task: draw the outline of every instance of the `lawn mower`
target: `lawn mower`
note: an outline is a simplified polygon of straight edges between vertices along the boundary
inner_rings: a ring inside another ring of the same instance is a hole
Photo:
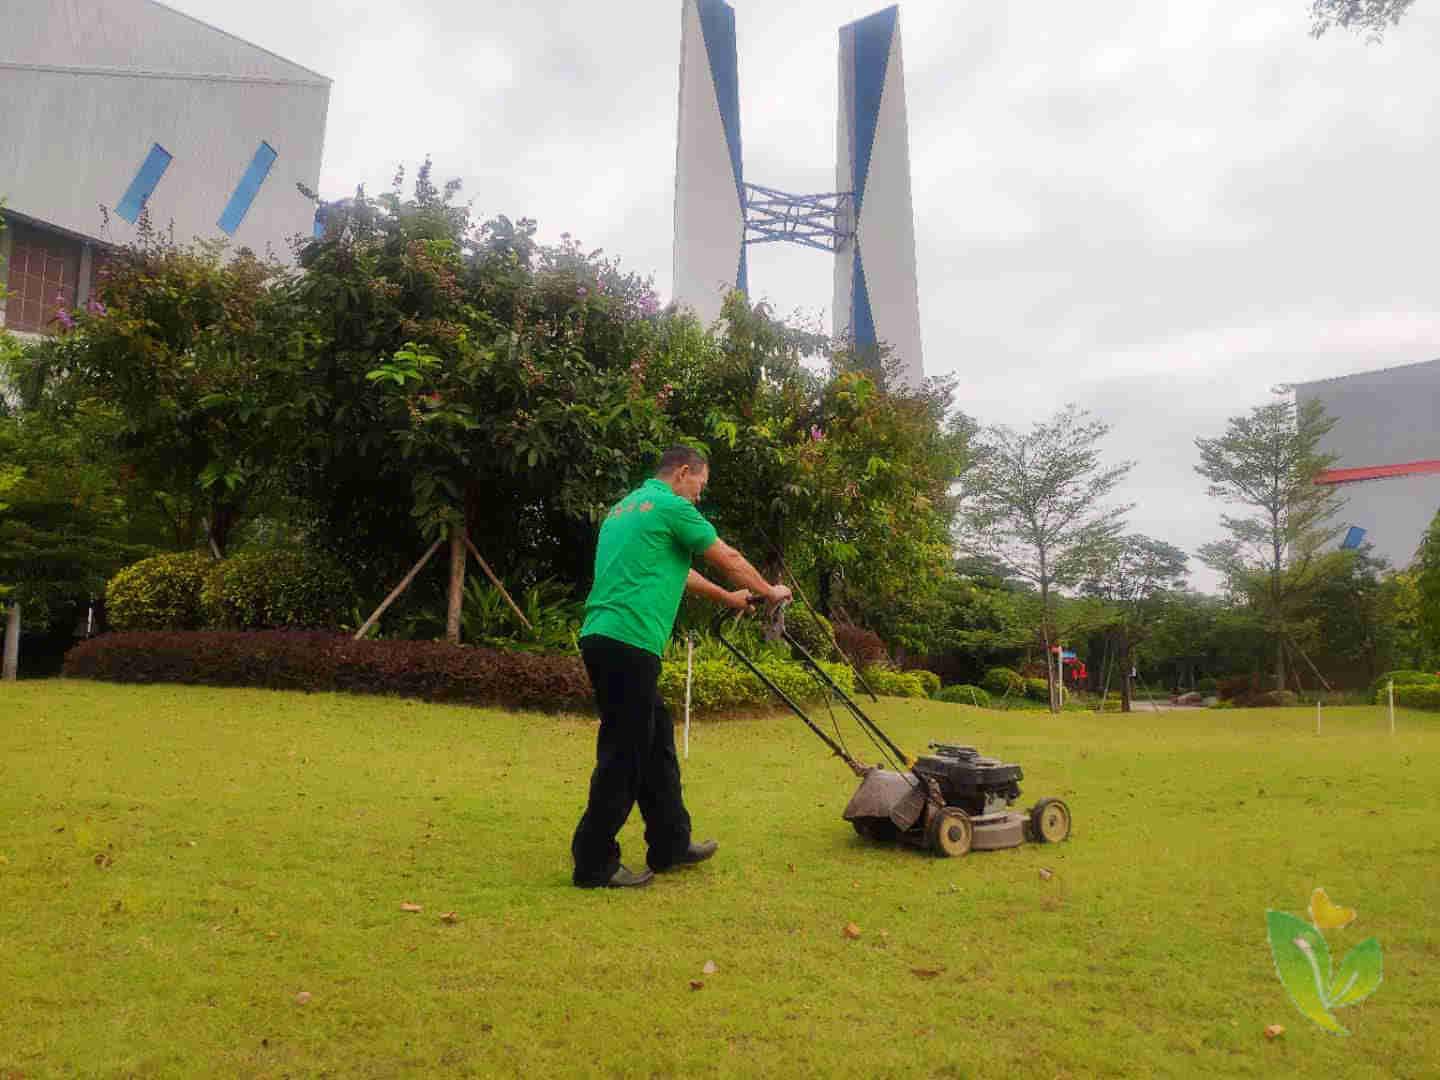
[[[1072,814],[1061,799],[1043,798],[1023,813],[1010,808],[1020,797],[1021,766],[983,756],[975,747],[948,743],[929,743],[930,754],[915,759],[901,750],[829,675],[801,643],[783,626],[783,611],[776,611],[777,629],[806,670],[846,707],[890,767],[868,766],[850,754],[836,725],[833,739],[782,689],[725,636],[724,628],[729,612],[720,612],[712,627],[720,642],[862,779],[842,815],[862,838],[879,842],[900,841],[948,857],[962,856],[973,850],[993,850],[1018,846],[1024,842],[1057,843],[1069,838]]]

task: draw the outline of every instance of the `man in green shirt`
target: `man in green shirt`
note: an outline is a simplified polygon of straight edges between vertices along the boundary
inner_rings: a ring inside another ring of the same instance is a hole
[[[594,691],[600,720],[595,769],[591,779],[588,804],[573,837],[574,884],[581,887],[646,885],[658,871],[709,859],[719,845],[713,840],[696,845],[691,838],[691,819],[684,805],[671,716],[657,690],[663,650],[671,635],[684,591],[736,609],[746,609],[754,592],[773,605],[789,600],[790,589],[768,583],[738,551],[718,538],[716,530],[694,506],[710,477],[706,458],[689,447],[672,447],[663,454],[657,474],[614,506],[600,529],[593,582],[579,644]],[[617,835],[637,802],[645,821],[648,870],[636,873],[621,865]],[[690,564],[697,554],[739,587],[730,592],[699,574]]]

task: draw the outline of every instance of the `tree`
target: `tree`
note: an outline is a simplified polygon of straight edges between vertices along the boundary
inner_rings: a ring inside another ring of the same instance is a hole
[[[1415,0],[1313,0],[1311,36],[1318,39],[1334,27],[1367,34],[1371,40],[1379,41],[1387,28],[1397,25]]]
[[[277,443],[264,436],[279,414],[292,410],[296,387],[276,380],[270,354],[295,347],[292,329],[284,325],[287,271],[243,251],[231,257],[222,243],[203,242],[182,248],[146,228],[135,245],[116,254],[99,273],[95,294],[83,308],[58,312],[63,332],[29,355],[29,367],[21,373],[35,397],[48,397],[53,410],[94,406],[109,409],[120,420],[113,450],[171,521],[174,546],[185,549],[200,540],[222,557],[233,529],[276,475]]]
[[[1039,589],[1041,604],[1039,636],[1046,655],[1052,712],[1059,709],[1058,687],[1050,659],[1054,627],[1052,596],[1054,588],[1076,584],[1101,550],[1118,535],[1130,506],[1108,506],[1106,500],[1129,472],[1133,463],[1104,467],[1097,447],[1110,428],[1104,423],[1087,419],[1088,413],[1072,405],[1023,434],[1002,426],[987,427],[972,442],[973,464],[962,480],[960,549],[967,554],[999,561],[1009,574],[1032,583]]]
[[[1202,458],[1195,471],[1210,481],[1209,495],[1251,510],[1247,516],[1222,515],[1221,522],[1231,539],[1202,546],[1198,554],[1202,561],[1224,574],[1230,594],[1248,601],[1264,618],[1273,642],[1276,688],[1285,689],[1287,650],[1292,650],[1302,610],[1324,578],[1323,550],[1343,527],[1332,521],[1344,501],[1333,486],[1316,484],[1316,476],[1338,459],[1319,450],[1320,441],[1336,423],[1314,399],[1298,406],[1288,398],[1252,409],[1248,415],[1229,419],[1224,436],[1195,439]]]
[[[1416,561],[1418,572],[1415,583],[1418,589],[1419,613],[1420,628],[1425,642],[1433,652],[1440,653],[1440,513],[1437,513],[1428,529]]]
[[[1131,678],[1136,648],[1146,639],[1161,613],[1169,596],[1184,585],[1187,555],[1166,542],[1135,534],[1121,537],[1094,550],[1082,584],[1082,592],[1105,603],[1110,610],[1104,626],[1112,638],[1111,653],[1120,666],[1122,712],[1131,712],[1132,687]]]

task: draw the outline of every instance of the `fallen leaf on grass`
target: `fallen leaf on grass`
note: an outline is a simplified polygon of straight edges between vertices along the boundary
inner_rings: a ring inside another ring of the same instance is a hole
[[[701,972],[706,975],[712,975],[717,973],[718,968],[713,960],[708,960],[704,965]]]
[[[294,999],[296,1004],[302,1005],[306,1004],[311,1000],[312,996],[310,992],[303,991],[296,994]]]
[[[936,969],[916,968],[912,970],[912,974],[921,979],[932,979],[940,975],[940,971]]]
[[[422,911],[423,909],[421,905],[408,901],[400,903],[400,910],[413,913]]]
[[[1267,1026],[1264,1030],[1264,1035],[1268,1040],[1272,1040],[1284,1034],[1285,1030],[1284,1025],[1275,1024]]]
[[[1047,868],[1041,867],[1039,870],[1039,875],[1042,880],[1051,880],[1054,876],[1054,872]]]
[[[704,984],[702,980],[695,980],[691,979],[689,984],[691,991],[697,991],[703,988]]]
[[[844,927],[843,933],[845,937],[852,940],[857,939],[861,936],[861,930],[855,923],[851,922]]]
[[[452,911],[441,914],[440,920],[446,924],[453,925],[458,921],[458,917],[456,911]]]
[[[114,860],[108,853],[102,852],[98,852],[93,856],[93,861],[97,867],[106,868],[113,865]]]

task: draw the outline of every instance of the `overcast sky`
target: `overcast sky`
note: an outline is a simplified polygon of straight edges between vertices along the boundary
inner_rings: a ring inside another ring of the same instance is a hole
[[[1195,472],[1194,437],[1221,433],[1226,418],[1267,400],[1272,385],[1440,358],[1440,92],[1440,0],[1423,0],[1381,46],[1335,31],[1318,42],[1308,37],[1308,0],[1022,4],[912,0],[901,4],[926,373],[959,375],[959,406],[982,422],[1025,426],[1073,400],[1112,424],[1106,454],[1138,462],[1124,493],[1133,528],[1191,550],[1219,536],[1218,511]],[[396,165],[433,157],[438,178],[460,177],[477,213],[535,217],[547,239],[567,231],[653,277],[662,296],[669,297],[681,1],[417,0],[404,6],[345,0],[169,0],[171,5],[333,78],[321,187],[327,198],[385,187]],[[884,5],[853,0],[793,0],[785,5],[736,0],[745,178],[798,193],[834,190],[837,28]],[[751,252],[752,294],[829,321],[831,265],[824,253],[768,245]],[[1194,585],[1213,588],[1214,576],[1192,561]]]

